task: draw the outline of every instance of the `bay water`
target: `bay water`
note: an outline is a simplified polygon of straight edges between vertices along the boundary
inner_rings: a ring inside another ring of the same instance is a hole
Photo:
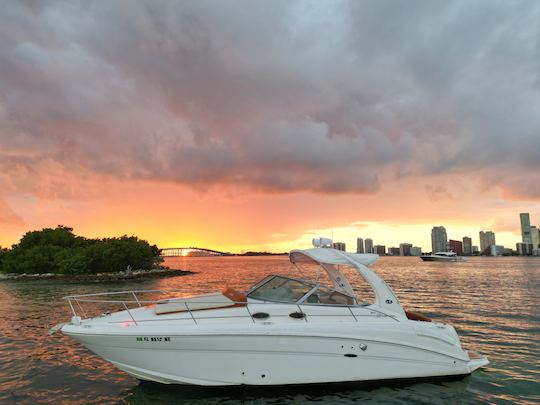
[[[138,381],[97,357],[61,333],[49,337],[47,329],[57,323],[69,320],[71,312],[62,297],[66,295],[119,290],[172,289],[190,290],[194,293],[214,292],[230,286],[243,291],[268,274],[284,274],[300,276],[285,256],[264,256],[260,257],[198,257],[168,258],[165,263],[171,267],[195,271],[192,275],[141,281],[93,282],[79,283],[52,281],[0,281],[0,404],[68,403],[72,404],[121,403],[138,404],[161,403],[215,404],[272,404],[313,402],[344,404],[364,401],[383,404],[404,403],[516,403],[531,404],[540,403],[540,259],[516,257],[476,257],[462,263],[446,263],[422,262],[418,257],[382,257],[373,267],[394,290],[405,308],[428,316],[437,321],[452,323],[461,337],[463,345],[488,356],[491,365],[460,380],[382,385],[311,386],[282,388],[254,388],[238,387],[214,389],[182,386],[169,386]]]

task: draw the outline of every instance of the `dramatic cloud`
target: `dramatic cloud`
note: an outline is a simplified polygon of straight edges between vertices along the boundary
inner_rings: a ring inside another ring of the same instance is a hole
[[[279,1],[241,2],[196,1],[188,2],[121,1],[75,2],[7,2],[0,13],[0,143],[1,187],[17,192],[33,192],[44,197],[69,193],[62,181],[43,173],[54,167],[57,173],[106,175],[121,178],[170,181],[192,186],[227,184],[275,192],[306,191],[328,193],[377,191],[383,182],[403,176],[444,175],[471,172],[486,182],[497,173],[519,173],[524,182],[497,182],[507,193],[539,199],[539,179],[525,180],[529,174],[540,171],[540,6],[537,2],[461,1],[443,3],[382,1],[372,2]]]

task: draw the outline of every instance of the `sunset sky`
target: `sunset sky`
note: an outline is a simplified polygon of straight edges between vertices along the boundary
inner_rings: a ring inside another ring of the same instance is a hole
[[[355,237],[369,237],[388,247],[407,241],[431,251],[430,232],[433,225],[445,225],[450,238],[472,237],[477,246],[479,230],[495,230],[497,243],[513,248],[520,240],[519,212],[530,212],[532,223],[540,227],[540,1],[276,1],[74,1],[5,1],[0,10],[0,246],[15,244],[26,231],[63,224],[88,237],[136,235],[162,247],[197,246],[233,251],[252,250],[282,251],[307,246],[313,236],[332,236],[347,243],[352,251]]]

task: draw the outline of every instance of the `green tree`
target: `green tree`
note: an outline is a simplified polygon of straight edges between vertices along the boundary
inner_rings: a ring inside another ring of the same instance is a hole
[[[9,250],[0,251],[0,271],[8,273],[47,273],[82,274],[125,271],[128,267],[135,269],[148,269],[153,267],[161,260],[158,247],[134,236],[123,236],[118,238],[90,239],[74,235],[71,227],[59,226],[54,229],[50,228],[29,232],[24,235],[19,243],[15,245]]]
[[[35,246],[51,245],[66,248],[72,247],[78,244],[84,243],[84,238],[75,236],[73,233],[73,228],[66,227],[62,225],[59,225],[55,228],[45,228],[39,231],[35,231],[27,232],[21,239],[17,246],[24,248],[29,248]]]

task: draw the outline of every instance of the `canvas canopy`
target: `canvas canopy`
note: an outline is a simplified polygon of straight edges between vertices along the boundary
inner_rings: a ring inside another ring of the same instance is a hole
[[[334,287],[338,290],[354,297],[354,292],[352,287],[346,278],[339,270],[338,266],[342,265],[347,266],[353,266],[365,279],[371,286],[375,294],[375,305],[390,311],[401,317],[405,317],[405,313],[393,291],[390,288],[374,271],[367,267],[375,262],[379,256],[375,254],[360,254],[348,253],[330,248],[323,247],[301,250],[292,250],[289,255],[291,263],[309,263],[321,265],[326,271],[334,283]]]
[[[292,250],[289,255],[291,263],[309,263],[322,264],[345,265],[352,265],[351,261],[367,266],[373,264],[380,257],[376,254],[360,254],[348,253],[329,248],[310,248],[312,249],[298,250]]]

